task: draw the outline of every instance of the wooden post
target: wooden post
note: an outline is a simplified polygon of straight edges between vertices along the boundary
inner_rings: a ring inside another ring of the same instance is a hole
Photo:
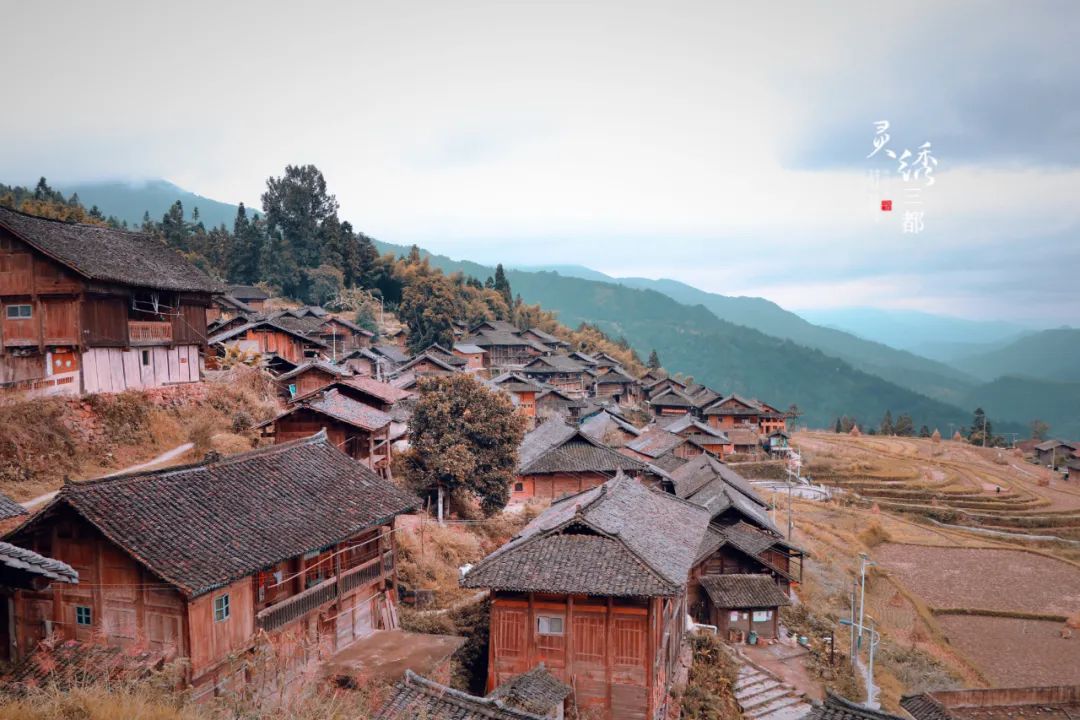
[[[647,624],[647,666],[646,681],[647,699],[646,718],[652,718],[654,714],[654,688],[657,669],[656,650],[656,620],[657,598],[649,598]]]
[[[567,676],[571,683],[572,687],[576,687],[576,683],[573,682],[573,662],[574,658],[573,643],[573,595],[567,595],[567,608],[564,632],[564,658]]]
[[[528,668],[532,668],[534,665],[536,634],[536,625],[534,595],[531,591],[528,595],[528,614],[527,623],[528,621],[526,663]]]
[[[613,616],[614,606],[614,600],[610,595],[607,599],[607,603],[605,623],[605,664],[606,686],[606,701],[608,712],[612,712],[613,700],[613,690],[612,686],[613,678],[613,666],[615,662],[614,631],[614,620]]]

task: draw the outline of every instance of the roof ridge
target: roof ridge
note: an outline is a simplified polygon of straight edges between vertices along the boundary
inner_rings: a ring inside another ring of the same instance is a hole
[[[157,477],[164,477],[171,474],[178,474],[200,468],[212,466],[224,466],[255,457],[274,454],[304,444],[314,444],[327,441],[326,429],[322,429],[310,436],[298,438],[284,443],[268,445],[217,459],[208,460],[151,470],[126,472],[70,482],[62,486],[58,495],[69,494],[71,489],[81,489],[90,486]]]
[[[145,237],[157,239],[155,235],[132,230],[120,228],[115,228],[109,225],[99,225],[95,224],[69,221],[57,218],[49,218],[38,215],[7,206],[0,205],[0,210],[31,219],[46,222],[54,223],[66,226],[79,227],[83,227],[100,230],[122,233],[137,237]]]

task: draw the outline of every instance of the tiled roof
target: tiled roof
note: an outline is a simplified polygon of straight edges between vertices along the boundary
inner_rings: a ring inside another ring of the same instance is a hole
[[[694,402],[688,397],[674,388],[668,388],[658,395],[650,399],[649,403],[653,405],[672,407],[694,407]]]
[[[591,416],[581,423],[580,427],[583,432],[593,438],[602,442],[606,434],[614,430],[619,430],[635,437],[642,435],[641,430],[605,408],[600,412]]]
[[[737,428],[725,430],[730,443],[736,446],[753,446],[760,445],[760,437],[757,432],[751,429]]]
[[[401,366],[398,371],[406,371],[423,362],[427,361],[448,372],[456,372],[458,369],[457,365],[463,365],[466,361],[462,358],[455,357],[454,360],[460,361],[460,363],[454,362],[442,355],[428,351],[417,355]]]
[[[490,320],[480,322],[472,327],[471,332],[480,332],[484,328],[489,328],[494,331],[516,334],[520,332],[519,328],[511,322],[499,320]]]
[[[287,411],[264,424],[276,423],[279,419],[305,409],[327,416],[369,432],[385,428],[392,420],[390,415],[342,393],[334,388],[307,395],[290,405]]]
[[[724,609],[763,608],[791,605],[791,600],[780,589],[771,575],[765,574],[724,574],[703,576],[700,581],[706,592],[716,607]]]
[[[54,644],[47,641],[0,678],[1,692],[16,696],[25,695],[28,691],[50,687],[63,692],[96,681],[119,683],[129,682],[145,678],[164,664],[164,654],[157,652],[71,639]]]
[[[396,387],[388,383],[379,381],[373,378],[361,376],[353,376],[344,379],[340,382],[372,396],[391,405],[413,396],[411,392]]]
[[[151,571],[190,596],[197,596],[271,565],[344,540],[418,506],[420,501],[335,448],[321,432],[309,438],[271,446],[208,463],[66,484],[52,502],[11,535],[14,541],[42,521],[57,506],[69,506]]]
[[[567,472],[603,472],[613,474],[620,470],[642,472],[645,468],[641,462],[626,456],[588,436],[577,427],[568,425],[558,418],[552,418],[527,434],[519,448],[518,473],[522,475],[542,473]]]
[[[0,225],[34,248],[88,279],[171,291],[220,292],[223,287],[160,240],[148,235],[99,226],[71,223],[40,218],[0,207]]]
[[[38,576],[61,582],[78,583],[78,572],[65,563],[46,557],[27,549],[5,542],[0,541],[0,564],[5,568],[13,570],[18,574],[24,574],[32,576]]]
[[[308,344],[320,347],[327,347],[322,341],[316,338],[310,337],[295,329],[283,326],[276,320],[256,319],[209,337],[208,344],[222,343],[244,334],[250,329],[265,328],[280,331],[293,336]]]
[[[247,304],[229,294],[223,295],[214,295],[213,302],[220,306],[240,313],[255,314],[256,310]]]
[[[241,300],[264,300],[269,299],[270,295],[262,289],[252,285],[229,285],[226,291],[229,295]]]
[[[396,684],[392,695],[376,713],[373,720],[544,720],[540,716],[510,707],[502,699],[493,697],[481,698],[445,686],[406,670],[404,679]]]
[[[1056,439],[1051,439],[1035,445],[1035,449],[1041,451],[1050,451],[1057,447],[1064,447],[1072,449],[1073,445],[1064,441]]]
[[[656,458],[661,456],[686,442],[685,438],[654,426],[626,445],[629,449],[652,458]]]
[[[562,705],[571,692],[571,688],[559,680],[548,671],[542,662],[529,671],[511,678],[494,689],[487,697],[500,700],[508,707],[541,716],[546,716]]]
[[[382,356],[395,363],[403,363],[409,361],[409,356],[399,347],[392,345],[377,345],[373,347],[373,351]]]
[[[727,440],[727,436],[724,432],[701,421],[688,413],[670,420],[662,418],[658,419],[658,424],[669,432],[682,435],[685,431],[692,430],[710,436],[718,440],[723,441]]]
[[[720,398],[705,408],[704,415],[759,415],[766,411],[755,401],[744,398],[738,395],[733,394],[726,397]]]
[[[815,706],[813,710],[805,716],[807,720],[902,720],[899,716],[893,715],[880,711],[868,709],[861,705],[828,692],[826,699],[822,704]]]
[[[464,354],[476,354],[487,353],[484,349],[476,345],[467,343],[456,343],[453,347],[454,351]]]
[[[534,342],[509,332],[488,330],[481,330],[475,334],[465,338],[463,342],[485,348],[495,346],[535,346]]]
[[[596,381],[599,384],[632,384],[636,383],[636,380],[616,370],[612,370],[599,376]]]
[[[767,504],[750,483],[731,467],[709,455],[705,454],[692,459],[678,471],[673,473],[676,483],[677,494],[685,499],[689,499],[712,483],[719,481],[733,488],[750,500],[764,508]]]
[[[952,690],[944,689],[901,697],[899,705],[917,720],[1014,720],[1026,718],[1034,720],[1074,720],[1080,716],[1080,684],[1071,684],[1024,687],[964,688]]]
[[[607,596],[668,596],[676,594],[685,584],[708,523],[708,513],[667,493],[648,488],[622,474],[600,486],[555,502],[509,542],[476,565],[464,578],[463,586],[519,591],[574,593]]]
[[[17,503],[6,495],[0,492],[0,520],[6,520],[15,517],[28,514],[28,512],[21,504]]]
[[[529,373],[580,373],[584,372],[586,368],[582,364],[568,356],[560,354],[537,357],[525,366],[524,372]]]
[[[350,374],[347,369],[319,360],[309,360],[299,365],[295,368],[278,376],[276,380],[283,381],[287,381],[293,378],[311,370],[319,370],[336,377],[342,377]]]
[[[915,695],[903,696],[900,701],[900,706],[917,720],[953,720],[949,712],[928,693],[922,693]],[[830,718],[822,716],[821,720],[831,720]]]

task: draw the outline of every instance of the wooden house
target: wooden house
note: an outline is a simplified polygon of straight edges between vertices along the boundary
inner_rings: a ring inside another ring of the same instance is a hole
[[[695,411],[696,407],[694,401],[681,390],[674,388],[668,388],[652,395],[648,402],[653,414],[658,417],[671,416],[681,416]]]
[[[336,361],[356,349],[369,347],[374,334],[344,318],[330,314],[319,306],[304,306],[299,308],[284,309],[268,314],[265,318],[308,338],[318,341],[324,347],[327,357]]]
[[[117,647],[147,649],[186,660],[186,681],[209,692],[244,683],[244,664],[267,639],[283,661],[299,663],[339,650],[377,629],[396,627],[393,517],[416,508],[419,501],[342,453],[323,434],[200,464],[68,484],[35,516],[5,539],[70,564],[79,574],[79,585],[54,586],[50,592],[18,591],[14,596],[15,646],[20,657],[31,651],[48,633],[77,641],[91,638]]]
[[[521,371],[522,375],[557,389],[564,394],[573,398],[585,397],[591,389],[591,378],[587,381],[586,367],[567,355],[559,354],[537,357],[527,363]]]
[[[419,378],[433,376],[441,376],[450,375],[460,371],[464,366],[464,359],[453,356],[453,361],[444,355],[431,351],[425,351],[418,354],[397,369],[398,374],[410,373]],[[459,365],[455,360],[461,361]]]
[[[754,400],[763,411],[759,420],[759,431],[764,435],[769,435],[775,432],[781,432],[786,431],[787,425],[787,414],[768,404],[759,400]]]
[[[706,510],[621,475],[600,486],[555,502],[511,540],[472,568],[462,580],[463,587],[488,589],[491,593],[491,609],[488,678],[489,689],[543,662],[552,675],[575,688],[578,711],[609,720],[660,720],[670,709],[669,693],[676,680],[685,625],[687,581],[709,520]]]
[[[608,408],[602,408],[599,412],[592,414],[580,422],[581,431],[604,444],[616,449],[621,448],[642,435],[642,431],[617,413]]]
[[[0,207],[0,390],[71,394],[119,391],[200,381],[200,352],[205,346],[207,306],[220,287],[203,272],[153,237],[104,227],[46,220]]]
[[[369,348],[357,348],[341,356],[338,361],[339,365],[357,375],[377,378],[386,377],[384,359]]]
[[[236,347],[246,352],[261,354],[264,358],[279,357],[299,367],[306,359],[322,357],[328,349],[322,341],[308,336],[298,330],[285,327],[276,320],[256,319],[223,329],[209,337],[209,343],[219,355],[223,355],[229,347]]]
[[[263,428],[263,436],[272,436],[277,444],[287,443],[299,438],[324,430],[332,443],[350,457],[385,476],[389,477],[392,452],[390,439],[392,418],[389,414],[349,397],[334,387],[296,399],[282,414],[255,427]]]
[[[267,303],[270,298],[270,294],[258,287],[251,285],[230,285],[226,291],[226,295],[239,301],[251,309],[255,312],[260,313],[265,311]]]
[[[727,434],[705,423],[688,413],[680,417],[676,417],[670,420],[664,417],[662,427],[669,432],[684,437],[703,449],[719,458],[734,453],[734,446]]]
[[[259,314],[257,310],[228,294],[213,296],[211,303],[206,310],[206,319],[208,332],[212,332],[220,323],[236,317]]]
[[[670,454],[683,460],[687,460],[702,455],[704,450],[686,438],[670,432],[658,426],[651,426],[639,436],[625,445],[620,451],[627,456],[635,457],[645,462],[655,462],[658,458]]]
[[[618,370],[613,369],[598,376],[595,380],[595,396],[600,399],[608,398],[619,404],[629,405],[639,403],[643,398],[639,383],[633,378]]]
[[[542,386],[517,373],[506,372],[497,376],[489,382],[497,389],[511,395],[513,403],[524,416],[534,420],[537,416],[537,408],[536,401],[537,395],[543,391]]]
[[[470,329],[470,333],[474,334],[482,332],[491,332],[508,333],[516,335],[521,333],[520,329],[512,322],[497,320],[485,320],[473,325]]]
[[[563,720],[565,707],[572,689],[557,679],[541,663],[531,670],[509,679],[484,697],[475,696],[446,686],[406,670],[405,677],[395,685],[390,696],[374,716],[374,720]]]
[[[703,414],[708,424],[716,428],[724,430],[736,428],[747,429],[758,431],[760,427],[760,418],[764,411],[756,402],[736,395],[730,395],[716,401],[703,410]]]
[[[543,420],[554,418],[568,418],[573,415],[575,405],[579,403],[579,399],[574,398],[555,388],[545,386],[535,398],[536,406],[536,418]]]
[[[590,437],[577,426],[568,425],[559,418],[552,418],[526,434],[518,451],[519,460],[511,490],[511,502],[526,502],[534,498],[549,500],[600,485],[621,471],[640,478],[651,474],[646,464],[634,458],[628,457]]]
[[[15,594],[19,590],[45,593],[53,583],[78,584],[78,572],[66,563],[46,557],[34,551],[5,542],[0,542],[0,660],[9,662],[17,658],[13,623],[16,618],[16,607]]]
[[[381,344],[371,347],[373,353],[383,359],[383,369],[384,377],[394,372],[402,365],[408,362],[410,358],[408,354],[404,352],[402,348],[391,344]]]
[[[530,328],[520,333],[522,337],[533,341],[548,347],[555,351],[561,351],[571,347],[568,342],[537,328]]]
[[[485,367],[484,358],[486,351],[478,346],[466,343],[455,343],[452,350],[454,355],[465,360],[464,370],[475,371],[481,370]]]
[[[523,367],[534,358],[546,353],[548,349],[540,344],[509,331],[493,330],[484,327],[461,342],[465,344],[477,346],[485,351],[484,362],[487,369],[518,369]]]
[[[1070,443],[1056,439],[1052,439],[1034,445],[1034,456],[1039,465],[1056,468],[1063,466],[1070,460],[1077,456],[1080,443]]]
[[[662,377],[644,385],[643,389],[647,399],[651,399],[670,389],[681,391],[686,390],[686,384],[671,377]]]
[[[307,395],[330,384],[338,379],[349,376],[349,372],[344,368],[319,360],[307,360],[293,369],[277,376],[275,380],[283,397],[290,399],[295,397]]]
[[[343,395],[387,413],[391,412],[395,406],[413,397],[413,393],[386,382],[379,381],[373,378],[360,376],[350,376],[336,379],[324,389],[335,389]]]
[[[763,448],[760,436],[755,428],[751,428],[735,427],[724,431],[730,442],[730,446],[734,454],[749,455],[759,455],[763,453]]]

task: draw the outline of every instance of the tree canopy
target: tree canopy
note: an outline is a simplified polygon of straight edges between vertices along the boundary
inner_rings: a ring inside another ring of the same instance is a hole
[[[455,374],[422,379],[419,384],[420,396],[410,422],[410,448],[404,457],[407,478],[417,491],[428,495],[441,489],[446,492],[464,491],[476,497],[485,513],[490,516],[505,507],[509,499],[509,487],[517,461],[517,449],[524,435],[525,421],[504,394],[493,392],[471,375]]]

